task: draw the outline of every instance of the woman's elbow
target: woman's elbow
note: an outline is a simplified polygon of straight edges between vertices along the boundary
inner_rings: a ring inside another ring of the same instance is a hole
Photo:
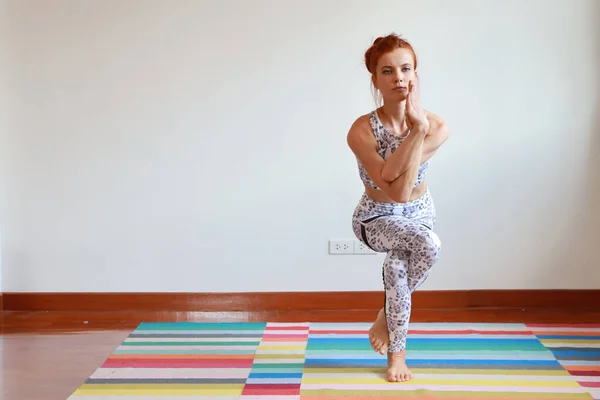
[[[395,181],[395,180],[400,176],[392,171],[389,171],[385,169],[384,168],[381,172],[381,178],[385,181],[389,183],[391,183]]]
[[[404,187],[391,191],[388,195],[388,197],[392,200],[398,203],[405,203],[409,202],[412,194],[412,188]]]

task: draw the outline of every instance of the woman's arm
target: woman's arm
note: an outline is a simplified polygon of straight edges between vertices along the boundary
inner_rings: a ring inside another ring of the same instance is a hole
[[[393,200],[401,203],[409,201],[418,174],[425,135],[425,131],[420,127],[416,127],[409,137],[412,137],[410,142],[406,143],[406,139],[403,145],[407,144],[411,151],[406,153],[406,169],[401,173],[391,182],[386,180],[382,175],[384,168],[391,160],[386,161],[379,155],[377,142],[373,134],[369,123],[368,116],[362,116],[351,126],[347,139],[347,143],[376,185]]]
[[[417,139],[411,134],[402,142],[398,148],[388,159],[382,171],[382,177],[388,182],[392,182],[405,173],[411,164],[412,156],[416,148],[421,147],[421,152],[420,165],[428,161],[449,137],[449,129],[446,123],[438,116],[428,112],[427,117],[430,126],[428,131],[424,138],[417,136]],[[422,145],[418,142],[422,140]]]
[[[416,156],[422,154],[424,147],[424,141],[426,137],[424,128],[420,128],[418,132],[411,132],[402,142],[398,147],[387,159],[384,167],[381,172],[382,178],[388,182],[393,182],[408,170],[415,161],[415,157],[418,166],[420,163],[420,157]]]
[[[428,111],[427,112],[427,117],[430,123],[430,129],[424,140],[422,157],[421,162],[422,164],[431,158],[441,146],[445,143],[449,136],[449,127],[442,118]]]

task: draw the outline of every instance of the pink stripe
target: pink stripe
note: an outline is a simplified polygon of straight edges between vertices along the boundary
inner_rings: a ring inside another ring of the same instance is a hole
[[[308,331],[310,327],[306,326],[266,326],[265,331],[277,330],[278,331],[291,330],[295,330]]]
[[[251,371],[251,367],[245,368],[226,368],[222,367],[220,368],[130,368],[98,368],[90,377],[96,379],[164,379],[187,378],[230,378],[246,379]]]
[[[545,327],[558,328],[600,328],[600,324],[586,323],[588,324],[562,324],[556,323],[558,324],[546,323],[526,323],[525,326],[533,328],[540,327],[547,328]]]
[[[155,360],[151,359],[147,360],[116,360],[108,359],[102,364],[102,368],[249,368],[253,365],[253,360],[182,360],[184,359],[176,360],[161,360],[159,359]]]

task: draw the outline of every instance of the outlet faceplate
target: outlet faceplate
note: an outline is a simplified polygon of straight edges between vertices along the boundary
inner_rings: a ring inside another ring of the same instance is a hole
[[[329,240],[329,254],[362,254],[360,255],[369,254],[378,254],[358,240],[346,239],[341,239],[337,240]]]
[[[361,242],[357,240],[355,241],[354,242],[354,254],[375,254],[377,253]]]
[[[329,254],[354,254],[354,240],[329,240]]]

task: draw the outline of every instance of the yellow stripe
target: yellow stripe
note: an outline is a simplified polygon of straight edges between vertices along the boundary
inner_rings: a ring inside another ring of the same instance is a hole
[[[539,339],[542,344],[549,343],[549,344],[554,343],[573,343],[592,344],[600,344],[600,340],[587,339]]]
[[[579,384],[574,381],[559,382],[543,381],[525,381],[503,380],[458,380],[454,379],[450,380],[434,379],[425,379],[413,378],[409,383],[413,385],[438,385],[461,386],[493,386],[500,387],[504,386],[519,387],[545,387],[568,388],[578,388]],[[302,379],[302,384],[387,384],[388,382],[383,378],[355,378],[351,377],[345,378],[308,378],[306,377]]]
[[[146,395],[150,396],[155,395],[171,395],[175,396],[184,395],[220,396],[241,396],[242,390],[227,389],[217,390],[202,390],[198,389],[178,390],[175,391],[171,389],[161,388],[155,388],[153,389],[121,389],[117,390],[103,389],[79,389],[73,393],[74,395],[87,396],[91,395],[98,396],[105,396],[128,395],[132,396],[137,395]]]
[[[256,354],[254,358],[257,359],[304,359],[306,355],[302,354]]]
[[[76,395],[90,395],[103,396],[126,395],[162,395],[166,394],[173,395],[193,395],[216,396],[241,396],[244,384],[149,384],[84,384],[73,393]]]

